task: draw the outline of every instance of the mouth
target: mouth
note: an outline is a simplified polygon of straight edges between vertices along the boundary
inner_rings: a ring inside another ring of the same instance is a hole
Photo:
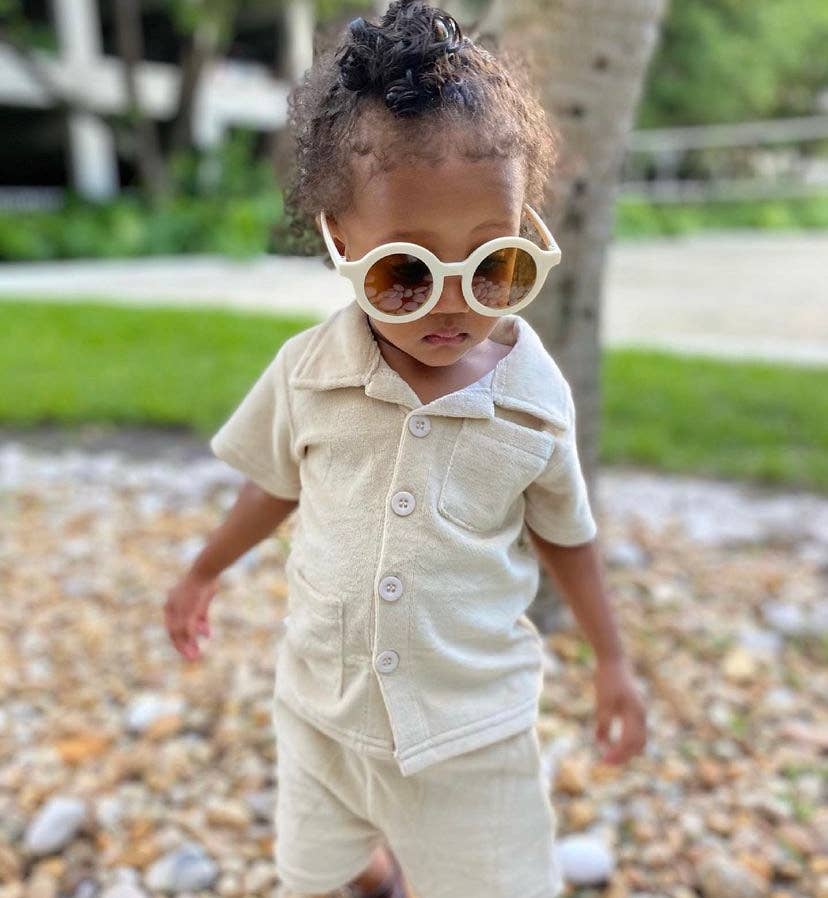
[[[429,343],[439,345],[458,345],[464,342],[469,335],[465,332],[453,331],[443,331],[441,332],[436,332],[426,335],[423,339]]]

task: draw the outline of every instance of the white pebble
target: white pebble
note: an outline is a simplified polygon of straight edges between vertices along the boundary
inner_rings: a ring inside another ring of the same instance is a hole
[[[53,853],[61,849],[72,840],[86,817],[86,805],[84,801],[74,796],[54,796],[39,810],[27,829],[24,840],[24,848],[29,854],[38,856]]]
[[[573,884],[580,885],[600,884],[610,879],[615,867],[614,859],[605,842],[594,836],[582,834],[573,834],[562,837],[554,845],[565,879]]]

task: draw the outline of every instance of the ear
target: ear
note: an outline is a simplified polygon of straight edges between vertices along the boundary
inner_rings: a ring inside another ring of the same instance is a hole
[[[347,258],[345,250],[346,246],[346,242],[339,224],[333,216],[326,215],[326,221],[332,238],[337,249],[344,258]],[[321,212],[317,220],[321,222]],[[321,231],[321,223],[320,225],[320,233]]]

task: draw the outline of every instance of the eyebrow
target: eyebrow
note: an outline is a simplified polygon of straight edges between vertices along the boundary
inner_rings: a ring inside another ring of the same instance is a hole
[[[399,239],[404,239],[415,240],[423,238],[430,238],[436,236],[435,232],[427,230],[406,230],[402,229],[393,231],[387,234],[382,238],[382,242],[390,242]],[[493,219],[475,226],[472,230],[473,233],[484,228],[497,226],[503,228],[509,228],[511,223],[503,220]]]

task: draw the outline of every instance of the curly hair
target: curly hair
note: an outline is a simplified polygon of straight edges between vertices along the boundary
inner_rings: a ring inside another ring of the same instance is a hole
[[[465,36],[456,20],[449,14],[420,0],[393,0],[377,25],[360,16],[349,23],[344,41],[323,50],[288,96],[288,123],[292,144],[284,199],[289,227],[295,237],[306,237],[308,229],[318,232],[317,216],[321,208],[334,217],[350,208],[354,186],[353,155],[369,156],[381,172],[411,160],[436,162],[448,151],[473,161],[493,157],[517,157],[523,163],[526,202],[542,205],[546,183],[558,155],[558,137],[532,87],[530,67],[523,55],[501,52],[499,58]]]

